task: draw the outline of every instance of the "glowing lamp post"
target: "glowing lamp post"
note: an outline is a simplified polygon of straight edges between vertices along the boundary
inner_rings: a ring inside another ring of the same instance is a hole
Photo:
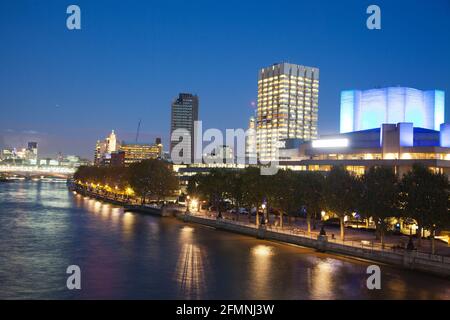
[[[189,194],[186,198],[186,214],[190,213],[189,212],[189,207],[190,203],[189,199],[190,201],[190,197]]]
[[[191,202],[190,210],[191,209],[194,211],[198,212],[198,201],[197,199],[192,199]]]
[[[261,206],[261,207],[263,211],[262,223],[260,224],[265,224],[265,217],[266,209],[266,205],[264,202]]]

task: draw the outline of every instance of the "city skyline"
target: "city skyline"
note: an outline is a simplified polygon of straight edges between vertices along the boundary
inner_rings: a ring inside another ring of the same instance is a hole
[[[170,102],[178,92],[191,92],[199,96],[202,105],[199,117],[207,128],[246,128],[249,116],[253,115],[257,96],[256,78],[259,69],[273,63],[285,61],[298,64],[315,66],[322,71],[319,104],[319,135],[339,133],[340,92],[349,89],[366,89],[399,85],[427,90],[436,89],[450,92],[450,62],[444,58],[450,55],[450,44],[446,41],[437,42],[432,39],[445,39],[445,33],[450,29],[448,1],[378,2],[383,11],[383,28],[379,31],[370,31],[365,26],[367,4],[348,0],[345,4],[325,3],[294,3],[290,12],[270,7],[274,19],[268,28],[257,16],[267,17],[267,3],[221,3],[218,11],[206,2],[188,5],[183,3],[159,4],[133,3],[127,6],[114,2],[110,5],[123,8],[107,13],[100,4],[79,1],[83,16],[83,29],[72,33],[65,28],[65,4],[49,3],[45,8],[35,5],[22,6],[14,3],[1,3],[1,32],[5,45],[0,57],[8,66],[0,76],[0,86],[5,89],[0,96],[4,110],[9,111],[1,117],[0,146],[25,145],[27,141],[37,141],[44,156],[60,152],[92,158],[93,143],[112,129],[117,130],[126,141],[134,138],[138,121],[142,119],[141,141],[152,141],[161,135],[166,151],[169,144]],[[179,22],[163,24],[168,11],[176,17],[183,15],[190,22],[187,29]],[[190,38],[191,42],[184,42],[182,55],[169,40],[174,33],[181,38]],[[266,42],[279,38],[283,44],[277,47],[266,46]],[[234,23],[225,26],[212,23],[213,18]],[[99,36],[107,27],[111,34]],[[278,27],[276,21],[289,21]],[[294,19],[296,11],[303,19]],[[129,39],[128,32],[134,32],[135,36]],[[414,42],[408,35],[415,34]],[[315,14],[302,15],[303,11]],[[113,64],[120,59],[120,66]],[[206,23],[210,30],[202,28]],[[86,112],[93,114],[85,118]]]
[[[152,311],[182,318],[285,317],[299,310],[306,301],[385,301],[450,300],[450,114],[446,108],[450,103],[450,0],[341,0],[229,0],[223,1],[201,0],[78,0],[74,1],[0,0],[0,107],[0,300],[144,301]],[[322,312],[312,305],[307,310]],[[406,308],[398,308],[404,317]]]

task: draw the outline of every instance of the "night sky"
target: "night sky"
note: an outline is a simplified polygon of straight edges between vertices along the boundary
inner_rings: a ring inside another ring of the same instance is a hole
[[[192,0],[188,1],[88,0],[1,0],[0,8],[0,146],[22,146],[28,141],[39,141],[42,155],[53,155],[60,151],[66,154],[78,154],[92,159],[95,141],[115,129],[120,139],[134,140],[137,123],[142,118],[141,141],[153,141],[155,137],[161,136],[167,150],[171,100],[180,92],[194,92],[200,96],[200,114],[204,128],[246,128],[249,116],[253,114],[252,102],[257,100],[257,73],[260,68],[283,61],[320,68],[319,119],[319,134],[337,133],[339,124],[339,93],[345,89],[367,89],[379,86],[401,85],[423,89],[440,89],[446,91],[446,119],[449,120],[450,90],[450,0],[376,0],[306,1]],[[69,31],[66,27],[66,7],[71,4],[80,5],[82,13],[82,31]],[[382,30],[371,31],[366,28],[366,8],[371,4],[380,5],[382,12]]]

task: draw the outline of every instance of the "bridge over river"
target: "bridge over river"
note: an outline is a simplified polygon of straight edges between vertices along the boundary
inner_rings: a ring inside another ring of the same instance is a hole
[[[18,165],[0,165],[0,175],[8,177],[22,177],[27,178],[44,177],[67,178],[65,179],[72,177],[76,170],[77,169],[73,167],[57,166],[34,166],[30,165],[26,166]]]

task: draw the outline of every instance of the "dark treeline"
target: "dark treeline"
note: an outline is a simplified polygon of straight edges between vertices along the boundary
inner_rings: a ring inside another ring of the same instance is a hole
[[[112,192],[124,192],[127,190],[132,190],[133,194],[141,198],[142,202],[145,203],[146,199],[159,200],[164,199],[165,197],[177,195],[179,187],[178,180],[173,171],[170,164],[164,161],[151,159],[132,164],[128,167],[117,167],[113,166],[109,167],[83,166],[79,168],[74,175],[74,181],[89,185],[98,185],[104,188],[106,187]]]
[[[339,219],[341,239],[345,239],[344,216],[351,216],[355,211],[362,220],[372,218],[376,226],[377,234],[384,246],[384,236],[387,230],[389,218],[412,218],[417,222],[419,235],[426,229],[433,235],[438,231],[449,226],[450,218],[448,209],[449,185],[447,175],[435,173],[419,165],[414,165],[411,171],[399,179],[391,167],[372,167],[362,176],[353,175],[343,167],[335,167],[325,174],[317,172],[281,170],[275,175],[269,176],[261,175],[258,168],[252,167],[237,171],[216,168],[206,175],[196,175],[189,180],[188,195],[207,201],[217,209],[219,217],[224,209],[224,200],[230,200],[238,213],[238,208],[248,208],[248,213],[254,208],[260,208],[264,201],[266,207],[265,214],[270,211],[279,213],[281,227],[283,223],[283,215],[297,215],[301,209],[305,213],[309,232],[320,218],[322,210],[333,213]],[[259,217],[257,212],[257,222]]]

